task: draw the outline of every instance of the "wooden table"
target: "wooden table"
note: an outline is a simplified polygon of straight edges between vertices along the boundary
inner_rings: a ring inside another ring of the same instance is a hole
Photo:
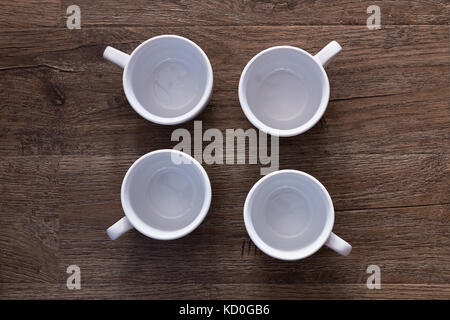
[[[268,299],[335,298],[343,299],[368,298],[450,298],[450,214],[449,1],[199,1],[157,1],[19,0],[0,3],[0,267],[0,298],[66,298],[185,299],[256,298]],[[108,240],[105,230],[123,215],[120,200],[120,185],[126,170],[139,156],[157,149],[175,147],[170,135],[177,128],[193,129],[193,122],[173,127],[153,124],[138,116],[128,104],[122,89],[122,70],[101,57],[107,44],[130,53],[142,41],[159,34],[177,34],[190,38],[202,47],[209,57],[214,71],[214,92],[209,105],[197,119],[202,121],[203,129],[252,128],[239,106],[237,90],[240,73],[250,58],[263,49],[282,44],[298,46],[314,54],[331,40],[336,40],[344,47],[337,59],[327,67],[331,88],[331,99],[323,120],[305,134],[280,140],[280,169],[295,169],[307,172],[319,179],[329,191],[336,209],[335,232],[354,245],[350,257],[342,257],[325,248],[305,260],[294,262],[277,261],[261,253],[249,239],[243,223],[242,211],[245,198],[252,185],[261,178],[259,165],[203,165],[211,178],[213,193],[211,209],[201,226],[185,238],[167,242],[149,239],[133,230],[116,241]],[[66,26],[66,8],[74,3],[81,8],[81,29],[69,30]],[[370,31],[366,25],[367,6],[380,5],[382,29]],[[69,290],[66,286],[68,265],[78,265],[81,270],[81,290]],[[381,271],[381,290],[369,290],[366,285],[368,265],[378,265]]]

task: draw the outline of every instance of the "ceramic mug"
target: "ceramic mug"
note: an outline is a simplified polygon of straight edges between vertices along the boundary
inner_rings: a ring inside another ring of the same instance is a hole
[[[244,207],[244,221],[248,234],[257,247],[268,255],[278,259],[287,260],[296,260],[305,258],[316,252],[324,245],[345,256],[349,254],[352,248],[350,244],[333,233],[332,229],[334,224],[334,210],[332,201],[325,187],[316,179],[310,175],[300,171],[292,170],[281,170],[270,174],[259,180],[251,189],[246,199]]]
[[[134,228],[148,237],[161,240],[177,239],[186,235],[195,229],[203,220],[208,212],[211,200],[211,185],[207,174],[203,167],[194,158],[180,151],[169,149],[164,149],[151,152],[137,159],[125,174],[121,189],[121,202],[125,216],[107,229],[107,233],[113,241],[129,230]]]
[[[325,112],[329,99],[330,92],[329,81],[324,68],[342,49],[336,41],[332,41],[314,56],[303,50],[292,46],[280,46],[272,47],[261,52],[251,59],[242,72],[239,84],[239,98],[241,106],[247,118],[255,127],[268,134],[284,137],[297,135],[306,131],[315,125]]]
[[[103,57],[123,68],[123,87],[128,101],[135,111],[144,118],[152,122],[165,125],[175,125],[192,119],[200,113],[208,103],[212,92],[213,82],[213,73],[209,59],[202,49],[192,41],[180,36],[172,35],[162,35],[150,39],[139,45],[130,55],[108,46],[103,53]]]

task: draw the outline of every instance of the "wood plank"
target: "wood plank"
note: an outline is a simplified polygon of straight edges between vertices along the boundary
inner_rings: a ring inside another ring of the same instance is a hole
[[[289,152],[290,148],[282,148],[280,169],[295,169],[307,172],[318,178],[330,192],[337,210],[425,205],[447,203],[450,189],[450,155],[415,154],[396,156],[389,156],[381,154],[319,157],[307,155],[299,155],[294,151]],[[102,202],[119,201],[120,185],[128,167],[137,159],[118,155],[114,157],[63,157],[59,163],[58,191],[63,195],[65,204],[84,204],[92,202]],[[240,213],[247,193],[255,182],[260,179],[260,165],[211,165],[203,164],[212,182],[214,193],[221,205],[225,205],[234,199]]]
[[[24,159],[0,158],[0,188],[1,192],[0,201],[0,220],[5,229],[0,236],[0,260],[4,262],[0,264],[0,283],[16,282],[17,281],[31,283],[52,283],[60,278],[58,270],[59,226],[59,218],[57,210],[58,202],[61,198],[56,189],[58,182],[58,159],[48,157],[44,159],[40,157]]]
[[[380,6],[381,12],[381,20],[383,25],[399,25],[448,24],[450,9],[448,2],[441,0],[427,1],[423,0],[409,1],[321,1],[277,1],[273,0],[259,1],[250,1],[236,0],[224,1],[216,0],[207,2],[199,0],[188,1],[166,0],[151,1],[139,0],[128,3],[117,0],[112,0],[107,2],[80,0],[76,2],[81,7],[83,27],[100,26],[150,26],[225,25],[365,25],[368,17],[367,8],[374,4]],[[62,7],[65,8],[73,3],[68,0],[62,0]]]
[[[12,206],[2,203],[0,217],[3,225],[7,230],[0,235],[0,258],[3,262],[0,267],[0,290],[4,283],[17,283],[15,282],[34,284],[39,283],[43,284],[54,283],[64,275],[59,272],[58,251],[59,244],[58,225],[59,221],[54,209],[41,205],[31,204],[19,206]]]
[[[263,300],[282,299],[448,299],[450,295],[450,288],[448,284],[435,285],[431,284],[423,285],[393,285],[387,284],[383,285],[381,290],[368,290],[365,285],[334,284],[330,285],[324,284],[317,285],[279,284],[212,284],[208,285],[191,283],[179,284],[154,284],[150,286],[140,287],[133,284],[124,284],[112,291],[109,284],[100,284],[85,290],[68,290],[62,286],[36,285],[15,283],[17,284],[5,284],[1,287],[5,290],[0,293],[0,299],[35,299],[39,297],[43,299],[134,299],[138,300],[149,299],[196,299],[200,300],[219,299],[259,299]]]
[[[82,30],[68,30],[65,25],[67,0],[20,0],[0,6],[0,218],[4,231],[0,239],[0,299],[64,298],[127,299],[240,299],[364,298],[450,299],[450,202],[450,96],[449,23],[450,3],[444,0],[388,1],[199,1],[90,1],[80,0]],[[123,93],[121,81],[122,70],[101,58],[104,49],[108,44],[130,53],[142,41],[160,34],[180,34],[197,42],[209,56],[214,70],[214,94],[207,108],[197,119],[202,121],[203,129],[252,128],[240,108],[236,91],[241,71],[251,57],[267,47],[284,44],[298,46],[314,54],[331,40],[337,40],[345,49],[327,69],[331,85],[331,100],[326,114],[316,126],[305,134],[280,140],[280,169],[300,169],[317,177],[330,192],[336,211],[334,231],[352,244],[354,249],[350,257],[341,257],[325,247],[304,261],[281,262],[264,255],[249,239],[242,218],[242,207],[249,189],[260,177],[260,165],[204,165],[211,179],[213,194],[211,208],[205,221],[191,234],[184,238],[166,242],[151,240],[133,230],[114,243],[107,238],[104,230],[123,215],[120,200],[120,185],[126,170],[140,155],[156,149],[171,148],[177,143],[169,139],[174,129],[185,128],[193,133],[193,122],[173,127],[152,124],[139,117],[130,107]],[[66,286],[66,267],[72,264],[80,265],[82,273],[82,291],[68,290]],[[381,6],[383,29],[370,31],[366,26],[366,7],[374,4]],[[367,268],[371,263],[381,267],[382,290],[370,290],[366,288]]]
[[[381,154],[359,155],[331,155],[324,157],[297,154],[291,147],[281,147],[280,169],[294,169],[304,171],[311,174],[321,181],[328,190],[333,199],[336,210],[343,210],[410,206],[419,206],[448,203],[450,180],[450,154],[437,155],[431,154],[388,155]],[[3,158],[1,167],[3,174],[0,180],[3,192],[1,202],[6,205],[23,205],[30,201],[38,201],[37,204],[56,205],[61,202],[67,205],[77,205],[93,203],[119,202],[120,185],[127,170],[137,157],[117,155],[109,156],[17,157]],[[260,164],[209,165],[203,164],[209,174],[218,208],[231,202],[237,206],[232,212],[240,212],[246,196],[252,185],[260,179]]]
[[[327,70],[331,83],[331,101],[323,120],[306,134],[282,140],[282,144],[293,148],[299,153],[320,155],[335,154],[362,154],[450,153],[449,104],[450,94],[447,83],[442,78],[449,74],[448,27],[394,27],[371,33],[361,27],[246,27],[232,28],[235,37],[224,40],[231,31],[227,28],[212,27],[176,28],[170,30],[189,36],[202,46],[209,55],[215,72],[215,87],[211,102],[198,119],[203,121],[203,128],[218,128],[224,132],[226,128],[251,128],[240,107],[237,95],[237,87],[241,70],[253,55],[270,45],[283,44],[299,45],[314,53],[329,40],[338,39],[345,49]],[[170,31],[164,28],[149,30],[141,28],[107,29],[100,28],[71,34],[58,30],[49,33],[47,40],[37,44],[33,39],[38,35],[37,31],[18,32],[14,44],[0,35],[0,52],[4,57],[0,92],[2,117],[0,121],[1,155],[73,154],[100,155],[126,154],[134,157],[157,147],[171,147],[177,144],[170,141],[170,135],[175,128],[152,124],[140,118],[129,106],[124,96],[121,81],[121,70],[107,62],[101,57],[104,47],[109,43],[129,52],[141,41],[156,34]],[[192,130],[192,122],[181,126]]]
[[[227,298],[287,298],[291,299],[304,298],[449,298],[448,278],[450,262],[448,252],[449,243],[448,232],[450,205],[366,210],[338,211],[334,231],[352,243],[354,248],[350,257],[340,257],[325,247],[313,256],[300,262],[282,262],[263,255],[248,239],[239,217],[224,219],[223,213],[226,209],[210,212],[206,221],[193,233],[182,239],[168,242],[162,242],[148,239],[133,230],[114,243],[107,239],[104,228],[116,218],[110,214],[116,210],[115,204],[103,204],[61,207],[59,264],[53,266],[53,280],[42,282],[43,293],[40,297],[126,298],[182,298],[186,299]],[[35,250],[30,252],[28,258],[38,267],[34,271],[14,273],[15,277],[2,279],[1,297],[12,298],[18,295],[13,289],[19,289],[22,297],[35,298],[36,278],[42,270],[42,253]],[[82,289],[79,293],[65,289],[65,270],[69,264],[78,264],[82,271]],[[368,276],[366,269],[371,263],[381,267],[382,290],[367,290],[365,283]],[[9,268],[22,267],[27,256],[19,255],[22,260],[9,259]],[[238,295],[228,290],[239,285],[242,289]]]
[[[298,263],[283,263],[262,255],[249,240],[242,222],[242,207],[248,190],[259,178],[259,168],[248,166],[233,166],[227,171],[221,166],[206,166],[213,185],[213,201],[207,219],[194,233],[185,238],[166,243],[150,240],[133,231],[114,243],[107,239],[105,229],[123,215],[120,203],[120,184],[126,170],[133,160],[126,157],[95,157],[53,156],[43,161],[42,156],[3,158],[2,163],[2,179],[1,217],[7,231],[2,240],[2,256],[10,262],[2,267],[2,283],[31,282],[40,279],[45,282],[61,280],[64,265],[77,264],[85,268],[83,274],[87,282],[115,283],[123,273],[123,268],[135,268],[139,284],[155,280],[168,282],[186,278],[196,282],[218,283],[271,281],[309,283],[314,282],[359,283],[368,264],[379,264],[386,272],[382,277],[389,283],[441,283],[449,276],[448,261],[449,205],[421,206],[425,204],[448,200],[449,157],[437,161],[433,155],[412,155],[386,159],[383,155],[366,155],[347,159],[331,158],[328,165],[317,159],[301,162],[301,167],[292,167],[312,173],[321,180],[330,192],[337,210],[335,231],[351,243],[355,249],[349,258],[341,258],[325,248],[309,259]],[[96,270],[107,264],[113,271],[101,274]],[[418,168],[419,175],[407,176],[409,168]],[[406,206],[397,208],[382,208],[370,209],[370,205],[379,206]],[[355,206],[368,208],[363,210],[354,210]],[[395,177],[388,176],[393,172],[397,173]]]
[[[133,231],[123,236],[120,241],[110,242],[105,233],[105,228],[122,216],[116,205],[103,203],[94,205],[67,206],[60,215],[62,264],[77,264],[85,268],[85,280],[92,285],[103,283],[121,283],[120,279],[125,274],[134,274],[128,281],[150,286],[154,283],[169,283],[180,282],[209,284],[214,283],[317,284],[321,283],[352,284],[365,284],[367,279],[366,268],[372,264],[379,265],[382,271],[382,284],[447,284],[450,269],[448,224],[450,205],[402,208],[342,211],[337,212],[334,231],[353,245],[352,255],[342,258],[325,247],[314,255],[300,262],[285,262],[276,260],[261,253],[249,240],[242,222],[242,211],[234,206],[213,206],[204,222],[196,231],[182,239],[166,242],[152,240]],[[107,264],[110,272],[99,274],[96,270]]]

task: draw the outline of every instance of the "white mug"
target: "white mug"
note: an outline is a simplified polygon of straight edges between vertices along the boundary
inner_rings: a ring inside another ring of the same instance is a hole
[[[325,187],[316,179],[310,175],[300,171],[292,170],[281,170],[270,174],[259,180],[251,189],[246,199],[244,207],[244,221],[248,234],[257,247],[268,255],[278,259],[287,260],[296,260],[306,258],[320,249],[324,244],[341,255],[347,256],[351,252],[352,246],[332,232],[334,221],[334,210],[332,201]]]
[[[209,209],[211,200],[211,185],[207,174],[203,167],[194,158],[180,151],[169,149],[164,149],[151,152],[137,159],[125,174],[121,189],[121,201],[125,216],[107,229],[107,233],[113,241],[129,230],[135,228],[148,237],[161,240],[177,239],[186,235],[195,229],[204,219]]]
[[[175,125],[192,119],[200,113],[207,104],[211,96],[213,84],[213,73],[209,59],[202,49],[192,41],[180,36],[172,35],[162,35],[150,39],[139,45],[130,55],[108,46],[103,53],[103,57],[123,68],[123,86],[128,101],[135,111],[144,118],[152,122],[165,125]]]
[[[303,50],[292,46],[278,46],[269,48],[261,52],[251,59],[242,72],[239,84],[239,98],[241,106],[247,118],[255,127],[268,134],[283,137],[298,135],[306,131],[315,125],[325,112],[329,100],[330,90],[328,78],[324,68],[342,49],[336,41],[332,41],[314,56]]]

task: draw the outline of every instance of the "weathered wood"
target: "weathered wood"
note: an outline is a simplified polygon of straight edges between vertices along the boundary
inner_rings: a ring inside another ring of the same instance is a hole
[[[0,4],[0,218],[3,231],[0,236],[0,299],[66,298],[201,299],[403,298],[412,299],[437,298],[450,299],[450,226],[450,119],[448,1],[386,1],[374,3],[355,1],[133,1],[77,1],[82,11],[82,30],[66,30],[65,9],[72,2],[51,0],[42,2],[20,0],[10,4]],[[169,138],[175,128],[185,128],[193,132],[193,122],[173,127],[151,124],[137,115],[125,100],[121,80],[122,70],[101,58],[106,44],[130,53],[141,42],[153,36],[167,33],[183,35],[197,42],[209,56],[214,70],[214,92],[210,103],[197,120],[202,120],[203,129],[253,128],[240,109],[237,90],[241,71],[250,58],[267,47],[283,44],[298,46],[314,54],[331,40],[337,40],[345,49],[327,69],[331,85],[331,99],[323,120],[305,134],[280,140],[280,169],[295,169],[307,172],[318,178],[330,192],[336,211],[335,232],[351,243],[354,249],[350,257],[341,257],[325,247],[304,261],[280,262],[262,254],[248,238],[242,218],[242,208],[248,191],[260,177],[260,165],[203,165],[211,178],[213,193],[211,208],[204,222],[191,234],[181,239],[165,242],[151,240],[132,230],[114,243],[107,238],[104,230],[123,215],[120,200],[120,186],[126,170],[139,156],[153,150],[173,147],[176,143]],[[371,31],[366,28],[366,8],[373,3],[381,6],[383,29]],[[72,264],[80,265],[83,290],[67,290],[66,285],[66,267]],[[367,267],[372,264],[381,266],[382,290],[367,290]]]
[[[450,155],[418,154],[391,156],[381,154],[312,156],[299,154],[291,147],[280,149],[280,169],[295,169],[307,172],[318,178],[330,192],[337,210],[365,209],[375,208],[431,205],[448,203]],[[42,156],[3,158],[1,168],[3,173],[0,179],[3,188],[2,201],[5,205],[20,205],[30,201],[37,201],[41,204],[57,205],[61,203],[65,205],[76,205],[111,202],[120,202],[119,196],[120,186],[127,169],[138,157],[116,155],[95,157],[91,156],[58,156],[46,157]],[[245,197],[252,185],[261,178],[259,164],[209,165],[203,164],[210,177],[218,207],[230,204],[237,207],[229,214],[241,213]]]
[[[13,30],[25,28],[35,29],[41,27],[56,27],[60,24],[61,16],[66,14],[66,7],[61,9],[61,0],[17,0],[12,2],[6,1],[0,2],[0,30]]]
[[[446,27],[392,27],[374,33],[362,27],[264,27],[232,28],[233,38],[228,37],[230,28],[194,28],[174,29],[191,38],[203,47],[210,57],[214,69],[215,81],[214,93],[210,104],[198,119],[202,120],[204,128],[251,128],[240,107],[237,95],[237,87],[241,71],[249,59],[260,50],[275,44],[300,45],[314,54],[331,39],[339,39],[345,50],[328,68],[331,85],[331,101],[323,120],[306,134],[281,141],[305,154],[404,153],[448,153],[450,133],[448,126],[449,102],[450,94],[444,76],[449,70],[448,31]],[[67,34],[64,30],[49,33],[45,42],[37,43],[33,40],[39,35],[39,31],[28,31],[18,34],[14,43],[5,41],[5,33],[0,36],[0,52],[4,57],[0,94],[2,101],[1,135],[9,137],[0,147],[3,155],[73,154],[108,155],[118,153],[136,156],[156,147],[171,146],[170,134],[175,129],[152,124],[139,117],[130,107],[124,96],[121,80],[121,69],[102,59],[103,48],[109,43],[129,52],[144,39],[169,30],[161,29],[149,31],[142,28],[89,30]],[[192,122],[180,127],[192,128]]]
[[[386,297],[402,296],[395,286],[438,284],[446,283],[449,273],[449,205],[431,205],[445,199],[448,180],[438,182],[433,174],[439,170],[430,170],[430,178],[406,177],[401,168],[429,167],[432,156],[419,155],[416,159],[411,155],[396,159],[365,155],[354,158],[345,166],[341,166],[337,157],[329,160],[337,165],[328,168],[313,161],[296,168],[310,172],[309,165],[318,170],[312,173],[321,180],[330,191],[337,209],[335,231],[353,244],[354,250],[349,257],[343,258],[324,248],[315,255],[301,262],[281,263],[262,254],[248,239],[242,220],[242,206],[249,188],[260,177],[257,168],[233,166],[226,170],[220,166],[206,167],[212,179],[213,195],[212,207],[204,223],[192,234],[182,239],[166,242],[150,240],[133,231],[114,242],[107,239],[105,229],[123,215],[120,203],[120,182],[127,168],[133,160],[123,157],[96,157],[53,156],[42,162],[43,157],[23,157],[4,159],[2,172],[10,173],[3,177],[2,220],[8,227],[2,242],[6,245],[1,254],[9,263],[2,266],[2,283],[10,284],[39,281],[57,286],[64,282],[64,270],[68,265],[77,264],[83,269],[83,289],[87,296],[114,298],[125,280],[141,284],[145,289],[146,297],[180,297],[178,292],[168,291],[164,294],[148,289],[156,284],[179,282],[210,284],[297,284],[300,288],[309,284],[350,284],[364,284],[367,278],[365,271],[369,264],[378,264],[382,269],[383,282],[392,286],[393,293],[386,293]],[[378,182],[384,163],[389,163],[397,178]],[[345,209],[346,204],[351,207],[376,205],[385,206],[399,206],[399,208]],[[364,167],[368,175],[368,164],[372,164],[371,176],[359,177],[358,168]],[[110,293],[97,291],[106,283],[110,283]],[[249,296],[261,297],[265,295],[262,287]],[[437,196],[426,192],[426,188],[444,191]],[[208,293],[205,289],[196,293],[205,298]],[[58,289],[63,296],[71,297],[63,288]],[[397,168],[391,165],[398,162],[407,162]],[[304,297],[305,291],[298,295],[294,294],[291,298]],[[434,297],[445,295],[445,291],[439,291]],[[418,198],[428,204],[417,205]],[[359,286],[359,294],[367,296]],[[193,293],[185,298],[197,298]],[[310,294],[319,294],[311,288]],[[448,172],[441,178],[448,179]],[[448,158],[441,163],[449,164]],[[130,279],[123,275],[134,275]]]
[[[408,284],[393,285],[385,284],[381,290],[368,290],[366,285],[336,284],[253,284],[249,283],[235,284],[201,284],[189,283],[177,284],[155,283],[145,286],[139,286],[135,283],[123,283],[122,286],[113,288],[108,284],[98,284],[87,290],[63,290],[59,291],[57,286],[51,286],[43,284],[3,284],[3,289],[11,294],[4,299],[35,299],[39,298],[56,299],[134,299],[138,300],[147,299],[184,299],[189,298],[202,300],[207,299],[447,299],[450,294],[450,288],[448,284],[435,285],[431,284],[424,285]],[[157,296],[151,292],[158,292]]]
[[[59,253],[60,263],[54,267],[53,274],[64,279],[56,280],[42,279],[42,286],[50,289],[39,295],[43,297],[140,298],[230,298],[232,294],[226,287],[241,286],[242,290],[235,298],[333,298],[449,298],[448,278],[450,263],[448,253],[448,228],[449,205],[366,210],[338,211],[335,231],[353,243],[354,250],[348,258],[339,257],[328,249],[322,249],[315,255],[300,262],[281,263],[260,253],[245,235],[241,221],[222,215],[226,208],[212,212],[199,229],[183,239],[167,242],[150,240],[134,231],[122,237],[119,245],[107,239],[103,227],[115,219],[111,214],[119,209],[115,204],[102,203],[97,205],[66,206],[61,208]],[[25,297],[33,297],[32,288],[45,270],[35,261],[27,257],[26,252],[18,250],[15,254],[22,259],[9,259],[8,278],[2,279],[2,286],[11,288],[29,285],[23,292]],[[82,292],[68,291],[64,286],[65,268],[71,264],[78,264],[82,269]],[[368,290],[365,285],[367,277],[366,269],[369,264],[379,265],[382,271],[382,291]],[[0,292],[1,297],[18,297],[18,292],[8,291]],[[20,239],[24,243],[37,242],[34,237]],[[220,235],[228,228],[227,237]],[[196,290],[183,290],[195,286]],[[38,250],[34,255],[42,256]],[[432,291],[433,287],[440,290]]]

